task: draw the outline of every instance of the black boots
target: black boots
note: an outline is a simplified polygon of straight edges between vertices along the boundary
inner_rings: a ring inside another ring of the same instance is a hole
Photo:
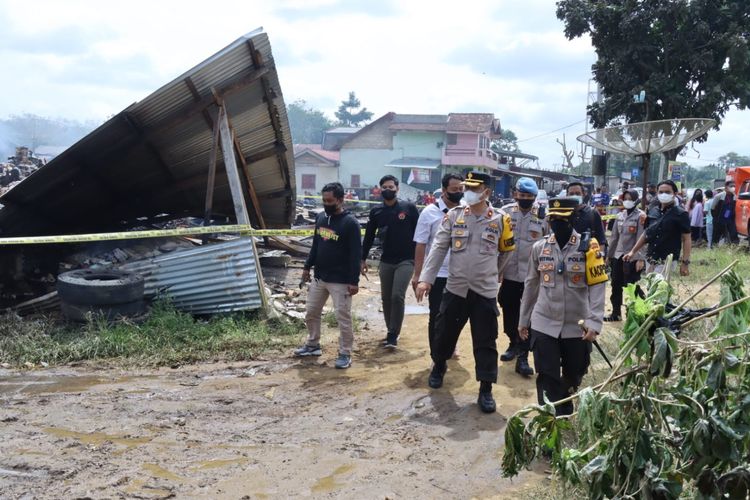
[[[534,375],[534,370],[529,366],[528,361],[528,353],[525,352],[518,355],[516,361],[515,372],[525,377],[529,377]]]
[[[436,389],[442,387],[443,383],[443,379],[447,369],[446,361],[442,361],[442,362],[434,364],[431,372],[429,376],[428,383],[431,388]]]
[[[509,346],[505,352],[500,355],[500,360],[504,362],[511,361],[517,357],[518,353],[518,349],[516,344],[511,342]]]
[[[478,399],[477,403],[481,411],[485,413],[492,413],[496,411],[496,404],[494,399],[492,395],[492,383],[483,381],[480,383],[480,387]]]

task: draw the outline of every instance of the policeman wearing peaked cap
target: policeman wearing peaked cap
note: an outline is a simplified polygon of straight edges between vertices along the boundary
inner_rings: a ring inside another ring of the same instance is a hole
[[[446,254],[450,250],[449,274],[437,322],[435,345],[432,355],[434,364],[428,382],[431,387],[436,389],[442,386],[444,375],[447,369],[447,360],[452,356],[460,333],[467,321],[470,321],[477,379],[480,383],[478,405],[483,412],[490,413],[497,409],[492,394],[492,384],[496,382],[498,369],[498,355],[496,347],[498,310],[496,300],[498,289],[498,277],[508,256],[515,248],[509,217],[503,211],[492,208],[488,202],[491,185],[491,176],[481,172],[469,172],[463,183],[465,187],[464,198],[467,206],[454,208],[447,213],[436,235],[420,276],[417,288],[417,298],[419,302],[429,292]]]
[[[536,203],[538,188],[532,178],[522,177],[517,181],[513,194],[515,202],[501,207],[510,217],[517,250],[511,254],[504,270],[498,300],[503,312],[503,323],[504,331],[510,342],[508,349],[500,356],[500,360],[506,362],[516,359],[515,371],[525,377],[533,376],[534,370],[528,365],[529,341],[519,339],[518,325],[521,301],[524,290],[524,282],[528,273],[528,263],[533,245],[548,233],[544,207]]]
[[[604,313],[605,289],[607,278],[602,251],[596,238],[581,242],[581,235],[575,231],[571,223],[578,200],[571,198],[554,198],[550,201],[547,217],[552,233],[533,245],[525,281],[518,328],[521,339],[529,338],[537,375],[536,385],[539,404],[544,404],[544,394],[552,402],[562,400],[577,390],[590,363],[591,345],[601,330]],[[573,412],[573,403],[567,402],[556,407],[557,415],[567,415]]]

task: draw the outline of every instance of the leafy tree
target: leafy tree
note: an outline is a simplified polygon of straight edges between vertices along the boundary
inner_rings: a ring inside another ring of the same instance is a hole
[[[750,156],[739,155],[735,152],[730,152],[725,155],[719,156],[719,165],[725,168],[730,168],[740,166],[750,166]]]
[[[295,101],[287,106],[287,114],[292,136],[292,140],[294,144],[321,144],[323,139],[324,132],[334,126],[333,122],[322,112],[311,107],[303,100],[300,99]]]
[[[748,35],[750,28],[750,3],[745,0],[559,0],[557,4],[557,17],[564,22],[566,38],[572,39],[589,34],[599,57],[592,70],[604,96],[603,102],[589,105],[590,121],[597,129],[623,121],[629,123],[651,120],[694,117],[716,119],[718,129],[725,114],[730,108],[746,109],[750,103],[750,53]],[[645,90],[645,103],[636,103],[632,97]],[[670,159],[676,159],[679,148],[670,152]],[[707,134],[697,140],[705,141]]]
[[[356,127],[370,120],[373,114],[364,107],[360,108],[361,104],[360,100],[356,97],[355,92],[349,92],[348,100],[342,101],[335,115],[339,120],[340,126]]]
[[[520,148],[519,148],[517,143],[518,139],[516,135],[512,130],[508,129],[503,129],[501,132],[501,138],[493,141],[492,145],[492,149],[506,151],[517,152],[521,152]]]

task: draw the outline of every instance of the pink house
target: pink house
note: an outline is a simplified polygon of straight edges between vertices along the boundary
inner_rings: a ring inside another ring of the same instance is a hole
[[[497,155],[490,150],[491,141],[501,137],[500,122],[490,113],[449,113],[446,128],[446,142],[441,160],[443,165],[458,166],[470,166],[485,167],[491,171],[497,168],[498,160]]]

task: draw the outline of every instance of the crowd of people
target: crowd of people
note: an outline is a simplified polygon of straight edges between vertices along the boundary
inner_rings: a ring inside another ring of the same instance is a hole
[[[577,389],[589,367],[592,344],[602,330],[602,322],[622,320],[622,290],[627,284],[637,282],[644,270],[662,272],[670,254],[681,275],[688,276],[693,239],[698,236],[694,228],[700,221],[691,213],[711,213],[709,241],[715,241],[719,224],[724,232],[733,194],[729,182],[721,197],[697,193],[684,209],[675,183],[668,179],[648,188],[645,211],[638,191],[627,186],[618,198],[621,205],[607,240],[599,210],[583,200],[594,199],[605,205],[609,193],[600,188],[592,197],[581,183],[570,183],[562,194],[543,204],[537,202],[539,189],[531,178],[520,178],[513,189],[513,202],[497,209],[490,203],[491,177],[481,172],[469,172],[465,178],[455,173],[445,174],[438,198],[428,200],[421,213],[415,204],[398,198],[399,180],[392,175],[383,176],[377,189],[382,201],[371,208],[363,239],[356,219],[345,209],[346,193],[340,183],[327,184],[322,191],[324,211],[317,216],[312,249],[304,265],[303,280],[309,282],[306,321],[308,335],[304,344],[294,352],[296,356],[320,356],[321,313],[328,296],[332,297],[340,332],[336,369],[351,367],[354,337],[351,316],[352,296],[358,292],[359,280],[369,272],[368,257],[377,239],[383,250],[378,268],[385,333],[383,349],[397,350],[403,322],[406,295],[410,285],[418,301],[428,298],[429,314],[426,335],[433,364],[426,384],[433,389],[441,388],[462,329],[469,322],[479,389],[477,403],[482,412],[492,413],[497,408],[491,392],[498,375],[498,362],[515,362],[515,372],[524,377],[536,376],[538,402],[559,401]],[[605,286],[611,270],[611,313],[605,316]],[[500,326],[508,338],[508,349],[498,354],[497,337]],[[572,414],[571,402],[558,405],[557,414]],[[534,359],[534,368],[527,362],[530,352]],[[497,321],[502,309],[502,325]]]

